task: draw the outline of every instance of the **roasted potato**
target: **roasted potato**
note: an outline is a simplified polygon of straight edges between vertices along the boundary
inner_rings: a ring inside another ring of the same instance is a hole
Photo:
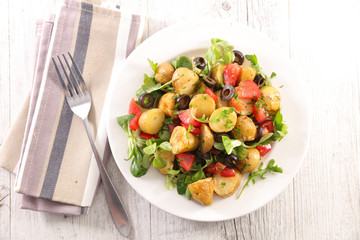
[[[178,127],[175,127],[171,135],[170,139],[170,143],[172,147],[172,153],[175,154],[192,151],[196,149],[199,145],[199,139],[195,137],[192,133],[187,133],[187,129],[186,128],[181,126],[176,126]]]
[[[212,178],[206,178],[190,184],[188,185],[188,189],[193,199],[201,203],[202,204],[207,206],[212,204],[213,200],[214,187],[214,183]]]
[[[215,81],[216,79],[217,85],[218,87],[223,85],[223,73],[226,65],[224,64],[219,64],[215,66],[211,71],[211,79],[212,77]]]
[[[196,115],[197,118],[200,118],[205,114],[206,117],[209,117],[215,110],[215,102],[209,95],[205,94],[198,94],[194,96],[190,102],[189,107],[190,108],[197,108]]]
[[[249,67],[243,66],[241,66],[242,69],[240,74],[238,78],[238,81],[249,80],[253,81],[256,75],[256,71],[253,69]]]
[[[173,74],[175,70],[173,66],[169,63],[168,62],[164,62],[157,66],[154,77],[156,82],[158,82],[162,84],[164,84],[170,81],[171,81]]]
[[[243,172],[251,172],[257,169],[258,166],[261,158],[258,149],[254,148],[252,148],[248,150],[246,158],[242,160],[241,159],[237,165],[237,167],[238,169]]]
[[[215,95],[218,97],[218,101],[216,103],[216,109],[223,107],[228,107],[229,105],[229,101],[225,101],[221,100],[221,90],[219,90],[215,92]]]
[[[174,114],[174,110],[176,98],[176,94],[172,92],[168,92],[162,96],[161,97],[159,101],[158,108],[162,111],[163,111],[165,115],[169,117],[173,116],[175,118],[179,117],[178,116]]]
[[[159,109],[157,108],[153,108],[142,113],[139,119],[139,126],[143,133],[144,132],[150,134],[157,134],[163,125],[163,122],[165,118],[165,114]]]
[[[202,153],[206,153],[210,151],[214,144],[214,136],[211,130],[210,129],[206,124],[202,124],[201,126],[200,143],[200,150]]]
[[[211,115],[209,119],[210,121],[209,125],[211,129],[215,132],[227,132],[232,130],[235,126],[236,122],[236,118],[237,116],[235,110],[230,113],[226,114],[226,112],[230,111],[230,107],[221,107],[223,108],[216,109]]]
[[[174,88],[180,95],[182,94],[191,95],[193,92],[199,81],[199,78],[197,74],[193,71],[189,69],[184,67],[179,67],[181,68],[176,69],[172,77],[173,82],[172,83]]]
[[[204,94],[205,90],[208,88],[204,83],[203,81],[199,81],[199,82],[196,87],[195,90],[196,91],[192,94],[191,98],[192,97],[198,94]]]
[[[237,139],[244,142],[245,141],[250,141],[254,140],[257,134],[257,130],[255,125],[253,121],[249,117],[245,116],[239,116],[237,119],[236,125],[232,132],[233,136]]]
[[[213,177],[214,185],[214,189],[215,193],[221,197],[227,197],[232,195],[237,189],[239,185],[243,175],[242,174],[239,170],[235,169],[235,176],[233,177],[223,177],[219,174],[214,175]]]
[[[168,174],[167,169],[173,169],[173,162],[175,158],[175,156],[172,152],[168,151],[161,151],[157,153],[159,157],[160,157],[167,162],[167,165],[163,168],[157,169],[160,173],[166,175]]]
[[[270,86],[267,86],[260,89],[261,94],[261,98],[264,100],[266,104],[263,105],[265,110],[271,115],[275,115],[276,113],[279,109],[281,100],[279,91],[274,87]]]

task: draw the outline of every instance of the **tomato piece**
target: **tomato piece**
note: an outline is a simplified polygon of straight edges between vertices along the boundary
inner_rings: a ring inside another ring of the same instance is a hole
[[[201,132],[200,128],[196,128],[194,127],[190,132],[190,133],[197,134],[201,134]],[[182,123],[180,124],[188,130],[189,129],[189,125],[185,124],[186,123]]]
[[[261,122],[265,120],[269,115],[266,111],[263,106],[263,103],[262,99],[261,101],[258,100],[254,105],[254,109],[253,111],[255,119],[260,123]]]
[[[204,93],[208,95],[216,102],[218,101],[218,98],[213,91],[209,88],[207,88]]]
[[[197,157],[193,154],[187,153],[180,153],[176,155],[176,157],[178,161],[181,166],[182,167],[187,171],[189,171],[194,163],[196,158]]]
[[[208,166],[205,169],[206,172],[214,174],[220,174],[226,167],[225,165],[219,162],[215,162],[217,163],[212,163]]]
[[[192,109],[187,109],[183,112],[179,113],[179,119],[180,119],[182,123],[189,125],[190,124],[194,126],[195,127],[199,127],[201,126],[201,122],[199,122],[192,117],[191,112],[192,111],[193,111],[193,115],[196,116],[197,108],[190,108]]]
[[[141,113],[141,111],[139,107],[136,103],[134,98],[132,98],[130,102],[129,109],[129,114],[136,114]]]
[[[269,144],[265,145],[261,145],[263,146],[259,145],[255,147],[257,148],[259,152],[261,157],[264,157],[271,149],[271,145]]]
[[[129,125],[130,129],[133,129],[131,130],[136,131],[138,129],[139,125],[139,119],[141,115],[141,112],[138,113],[130,120]]]
[[[138,135],[144,139],[148,140],[154,138],[155,139],[159,139],[159,137],[155,134],[149,134],[142,132]]]
[[[242,68],[236,63],[230,63],[225,66],[225,67],[223,75],[223,79],[224,85],[229,84],[235,87],[239,75],[240,75]]]
[[[263,130],[263,135],[265,135],[269,133],[272,133],[274,130],[274,126],[273,121],[269,120],[267,120],[263,121],[260,125],[262,128],[263,126],[264,132]]]
[[[244,103],[240,102],[239,100],[234,97],[230,99],[229,103],[230,107],[234,107],[236,111],[237,112],[241,112],[244,106]]]
[[[225,168],[221,173],[220,175],[223,177],[232,177],[236,176],[235,171],[234,169]]]
[[[236,89],[236,94],[237,94],[239,98],[246,99],[252,99],[257,100],[260,96],[260,90],[257,84],[254,82],[250,80],[245,80],[240,82],[238,87]]]

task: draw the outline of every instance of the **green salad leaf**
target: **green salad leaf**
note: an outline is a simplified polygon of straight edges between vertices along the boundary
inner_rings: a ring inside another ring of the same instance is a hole
[[[227,64],[228,63],[232,63],[235,57],[233,52],[231,51],[234,49],[233,46],[228,43],[228,41],[223,40],[216,38],[212,38],[211,41],[211,45],[208,50],[205,56],[206,61],[207,59],[208,69],[212,69],[216,64],[221,63]]]
[[[182,67],[185,67],[190,69],[191,71],[192,69],[192,63],[190,59],[188,57],[184,56],[180,56],[178,57],[172,61],[172,64],[175,69]]]
[[[230,138],[226,136],[222,136],[222,141],[227,154],[230,155],[235,147],[241,146],[242,142],[238,140],[230,139]]]
[[[265,169],[262,169],[263,163],[261,162],[259,166],[257,171],[251,172],[249,173],[247,182],[246,182],[238,196],[239,199],[241,195],[245,188],[249,186],[250,180],[254,185],[255,183],[257,178],[264,179],[265,179],[264,174],[268,173],[269,172],[273,174],[276,173],[282,173],[283,171],[284,170],[280,167],[276,165],[273,164],[275,164],[275,160],[273,159],[271,159]]]

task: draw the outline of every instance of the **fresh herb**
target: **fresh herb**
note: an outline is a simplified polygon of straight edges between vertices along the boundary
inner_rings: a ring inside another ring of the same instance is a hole
[[[154,63],[152,60],[148,59],[147,59],[151,67],[154,72],[154,75],[158,66],[158,63]]]
[[[288,132],[288,125],[285,124],[283,120],[283,117],[280,111],[280,109],[273,118],[274,126],[274,131],[271,137],[262,141],[262,143],[258,145],[265,145],[275,141],[280,141],[285,137]],[[269,134],[265,135],[266,136]]]
[[[238,140],[234,140],[229,138],[229,137],[226,136],[222,136],[222,142],[226,151],[227,154],[230,155],[235,147],[241,146],[242,143]]]
[[[134,116],[133,114],[131,115],[126,115],[118,117],[117,116],[117,121],[119,125],[123,128],[128,137],[128,159],[125,160],[131,160],[130,170],[134,177],[140,177],[146,174],[148,169],[148,161],[149,160],[144,157],[145,154],[142,149],[145,143],[145,141],[141,139],[134,136],[133,132],[129,127],[129,123]]]
[[[261,179],[265,179],[264,174],[267,174],[265,173],[269,172],[273,174],[277,172],[280,173],[284,172],[283,171],[283,169],[277,165],[274,165],[275,161],[274,159],[271,159],[265,169],[262,169],[263,163],[260,163],[260,164],[257,171],[249,173],[247,182],[246,182],[238,196],[239,199],[244,189],[248,186],[251,180],[254,185],[258,177]]]
[[[269,143],[274,141],[275,140],[271,140],[274,133],[269,133],[265,135],[259,140],[260,141],[251,145],[247,145],[243,143],[241,144],[246,148],[253,148],[259,145],[265,145]],[[268,142],[269,141],[271,142]]]
[[[271,77],[270,75],[270,79],[271,79],[277,76],[275,72],[272,72]]]
[[[228,118],[230,113],[234,112],[235,108],[234,107],[230,107],[230,108],[225,109],[221,111],[218,115],[214,117],[211,121],[207,118],[206,118],[205,114],[200,118],[198,118],[193,114],[192,109],[190,112],[192,117],[199,122],[203,123],[218,122],[219,122],[221,118]]]
[[[180,56],[178,57],[172,61],[172,65],[173,65],[175,69],[182,67],[185,67],[190,69],[191,71],[192,69],[192,63],[190,59],[188,57],[184,56]]]
[[[232,53],[233,47],[232,45],[231,45],[226,41],[216,38],[212,38],[211,41],[211,45],[206,54],[205,58],[207,61],[207,65],[208,69],[212,69],[216,64],[221,63],[227,64],[228,63],[232,63],[235,57],[233,51]]]
[[[190,123],[186,133],[186,138],[190,138],[188,134],[190,132],[196,128],[192,125]]]

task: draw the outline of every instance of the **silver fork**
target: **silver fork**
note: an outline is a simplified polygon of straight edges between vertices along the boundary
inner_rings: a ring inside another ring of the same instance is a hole
[[[100,158],[95,145],[88,121],[88,116],[91,106],[91,97],[81,73],[73,58],[70,53],[68,53],[75,71],[72,70],[64,54],[62,56],[69,71],[70,75],[67,72],[60,57],[58,55],[57,57],[67,81],[67,85],[61,74],[54,58],[52,60],[64,91],[65,97],[70,107],[74,114],[81,118],[83,122],[98,166],[105,191],[109,207],[114,224],[121,235],[128,237],[130,232],[130,225],[126,211],[120,198],[110,179],[108,174]]]

